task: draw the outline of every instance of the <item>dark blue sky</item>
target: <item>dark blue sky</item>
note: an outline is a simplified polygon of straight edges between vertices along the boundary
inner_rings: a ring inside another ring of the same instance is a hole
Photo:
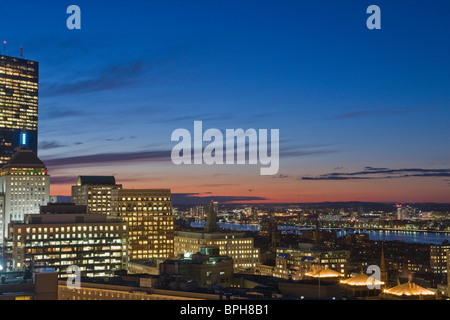
[[[40,157],[48,162],[57,193],[69,193],[68,185],[77,174],[117,174],[117,179],[151,187],[170,187],[175,192],[199,192],[233,196],[236,191],[252,190],[251,194],[261,198],[288,201],[333,200],[449,201],[450,151],[448,146],[450,113],[449,104],[450,3],[446,1],[202,1],[2,1],[0,5],[0,37],[8,41],[7,54],[17,55],[22,44],[26,58],[40,62]],[[280,129],[281,166],[279,179],[258,177],[259,168],[236,168],[174,167],[166,154],[175,144],[169,140],[172,131],[178,128],[193,129],[193,120],[203,120],[204,126],[221,129],[233,128]],[[354,179],[318,181],[322,175],[360,173],[368,167],[394,170],[411,169],[406,175],[399,171],[393,180],[390,174],[378,172],[361,185]],[[73,3],[81,7],[82,30],[68,30],[66,8]],[[366,9],[371,3],[381,7],[381,30],[368,30]],[[434,170],[420,176],[421,169]],[[395,179],[395,188],[389,189]]]

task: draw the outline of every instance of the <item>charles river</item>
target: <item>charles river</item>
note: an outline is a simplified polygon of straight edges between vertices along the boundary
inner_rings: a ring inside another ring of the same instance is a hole
[[[341,229],[337,231],[337,237],[341,237],[351,233],[369,233],[369,239],[375,241],[400,241],[408,243],[435,244],[436,245],[442,244],[444,240],[450,240],[450,233],[438,232],[408,231],[369,230],[345,230]],[[257,232],[260,228],[259,224],[244,224],[238,223],[218,222],[219,226],[225,230],[236,231],[246,231]],[[283,232],[301,234],[301,228],[293,226],[280,226],[279,229]],[[205,222],[192,222],[191,225],[194,228],[203,228]]]

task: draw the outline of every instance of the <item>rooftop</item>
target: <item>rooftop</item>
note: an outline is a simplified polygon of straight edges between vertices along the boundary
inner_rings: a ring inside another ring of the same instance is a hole
[[[435,292],[426,289],[415,284],[415,283],[408,282],[401,285],[399,285],[395,287],[383,290],[383,293],[390,294],[397,296],[409,296],[430,295],[435,295]]]
[[[245,232],[226,232],[228,231],[220,232],[207,232],[202,230],[200,231],[178,231],[176,232],[176,236],[181,237],[191,238],[204,239],[225,239],[230,238],[228,239],[239,238],[245,238]]]
[[[45,206],[41,206],[40,211],[41,214],[86,214],[87,212],[87,206],[85,205],[76,205],[72,203],[49,203]]]
[[[327,268],[322,268],[319,270],[315,270],[305,274],[306,276],[314,278],[335,278],[342,277],[344,276],[340,273],[334,270]]]
[[[77,185],[79,186],[84,185],[114,185],[116,184],[115,177],[113,176],[79,176],[77,181]]]
[[[351,286],[363,287],[369,285],[384,285],[384,282],[381,281],[362,273],[363,274],[359,274],[354,277],[348,278],[340,281],[341,284],[345,284]]]
[[[2,167],[3,170],[7,169],[16,168],[34,168],[45,169],[46,167],[45,165],[37,156],[32,150],[24,149],[19,149],[10,160],[9,162]]]

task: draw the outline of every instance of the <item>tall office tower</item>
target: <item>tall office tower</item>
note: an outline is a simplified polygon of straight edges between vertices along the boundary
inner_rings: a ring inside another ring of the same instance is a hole
[[[220,228],[217,223],[217,213],[215,209],[215,205],[214,202],[211,202],[210,205],[209,210],[207,214],[207,220],[204,229],[205,232],[216,232],[220,231]]]
[[[409,206],[407,206],[400,204],[398,204],[396,205],[397,209],[397,219],[400,220],[407,220],[414,219],[415,217],[415,209]]]
[[[190,209],[190,213],[191,217],[202,218],[205,216],[205,209],[202,205],[198,205]]]
[[[11,256],[10,266],[12,270],[22,270],[24,265],[47,266],[54,268],[59,274],[60,279],[69,277],[68,266],[78,266],[81,276],[96,277],[114,276],[115,271],[127,269],[127,224],[103,214],[86,214],[86,206],[79,206],[71,204],[51,204],[41,208],[41,215],[26,215],[24,223],[14,223],[10,225],[11,232],[6,242],[6,253]]]
[[[38,127],[38,106],[39,66],[38,62],[1,55],[0,56],[0,167],[8,162],[9,160],[19,148],[20,144],[25,142],[32,151],[37,155]],[[22,136],[23,131],[27,134]]]
[[[0,171],[0,192],[3,196],[3,211],[2,224],[0,229],[1,235],[1,241],[8,236],[8,224],[11,222],[23,222],[25,214],[39,214],[40,210],[40,206],[45,205],[49,202],[50,182],[50,177],[47,173],[47,169],[45,165],[36,155],[32,150],[23,149],[19,149],[9,161],[9,162],[2,167]]]
[[[112,212],[111,202],[112,204],[112,191],[117,190],[122,188],[122,185],[117,185],[114,176],[79,176],[77,180],[77,185],[72,186],[72,203],[79,205],[86,205],[89,213],[101,213],[110,215]]]
[[[251,209],[251,215],[253,220],[256,221],[258,220],[258,210],[256,206],[252,206]]]
[[[174,256],[174,219],[172,211],[171,194],[170,190],[164,189],[159,189],[155,190],[149,189],[142,190],[126,189],[112,189],[114,213],[116,217],[128,223],[129,255],[129,260],[134,260],[156,258],[168,258]]]

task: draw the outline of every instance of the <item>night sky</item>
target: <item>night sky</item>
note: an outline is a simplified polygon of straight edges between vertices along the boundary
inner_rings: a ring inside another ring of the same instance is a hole
[[[78,175],[113,175],[126,188],[170,188],[173,193],[218,197],[222,199],[261,202],[372,201],[403,202],[450,202],[450,2],[446,0],[420,1],[309,0],[305,1],[118,1],[2,1],[0,5],[0,38],[7,41],[6,55],[18,56],[22,45],[26,59],[40,62],[39,139],[39,156],[47,165],[52,178],[51,195],[68,195]],[[206,165],[174,166],[170,158],[172,132],[178,128],[192,129],[195,120],[201,120],[205,129],[280,129],[280,170],[276,176],[260,176],[260,165]],[[381,7],[381,30],[368,30],[366,8],[373,3]],[[66,8],[73,3],[81,8],[81,30],[68,30]]]

